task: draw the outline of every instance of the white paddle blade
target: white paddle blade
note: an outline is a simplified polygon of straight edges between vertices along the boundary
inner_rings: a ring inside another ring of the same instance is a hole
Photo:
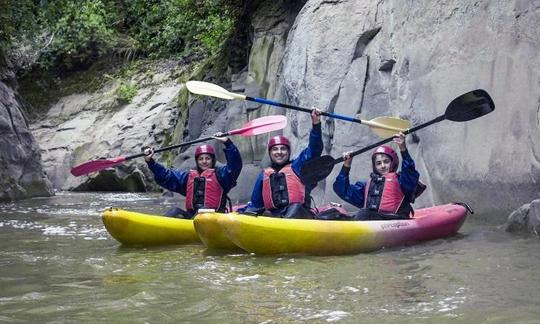
[[[364,123],[369,125],[374,133],[378,136],[382,138],[388,138],[393,136],[394,134],[405,131],[412,126],[410,121],[402,119],[395,117],[390,117],[384,116],[375,118],[370,121]]]
[[[236,99],[245,100],[245,95],[238,94],[232,93],[221,87],[217,85],[211,83],[199,81],[187,81],[186,86],[190,92],[195,94],[215,97],[223,99],[230,100]]]

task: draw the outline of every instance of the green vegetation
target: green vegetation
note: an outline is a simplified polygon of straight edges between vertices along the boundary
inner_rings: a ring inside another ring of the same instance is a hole
[[[138,88],[136,85],[121,81],[120,85],[117,89],[116,93],[117,97],[121,104],[122,103],[130,103],[137,93],[138,92]]]
[[[219,0],[58,0],[52,1],[30,0],[1,0],[0,21],[0,57],[12,47],[24,48],[27,54],[33,58],[31,65],[46,69],[54,68],[63,71],[87,67],[106,55],[131,59],[135,57],[197,59],[215,54],[230,34],[237,20],[235,1]]]

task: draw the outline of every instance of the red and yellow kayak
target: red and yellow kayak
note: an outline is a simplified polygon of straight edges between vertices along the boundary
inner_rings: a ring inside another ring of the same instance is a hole
[[[121,243],[127,245],[157,245],[178,244],[199,243],[201,242],[194,228],[193,220],[189,219],[180,219],[169,217],[139,213],[115,208],[110,208],[102,213],[102,220],[107,230],[111,236]]]
[[[323,220],[289,219],[245,215],[234,213],[216,215],[217,222],[228,239],[236,245],[244,250],[252,253],[265,255],[280,254],[339,255],[368,252],[387,247],[404,245],[451,236],[459,230],[466,218],[468,210],[460,204],[448,204],[415,210],[414,218],[403,220],[365,221],[345,221]]]

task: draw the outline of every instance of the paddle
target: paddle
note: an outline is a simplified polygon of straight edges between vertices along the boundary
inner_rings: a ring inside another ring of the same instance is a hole
[[[478,89],[464,94],[454,99],[447,108],[444,114],[430,121],[414,127],[402,132],[406,135],[446,119],[451,121],[462,122],[472,120],[487,114],[495,109],[494,103],[488,93],[484,90]],[[344,161],[343,157],[335,159],[331,156],[327,155],[307,162],[301,169],[301,173],[300,178],[304,184],[314,184],[326,178],[331,172],[335,165]],[[392,136],[376,143],[350,153],[353,156],[363,153],[393,140]]]
[[[190,92],[196,94],[215,97],[228,100],[234,100],[232,99],[253,101],[259,103],[311,113],[312,109],[304,108],[281,103],[261,98],[251,97],[240,94],[230,92],[219,86],[211,83],[199,81],[187,81],[186,86]],[[321,115],[334,118],[357,123],[364,124],[370,127],[374,133],[381,137],[385,138],[394,134],[408,129],[411,125],[409,121],[394,117],[378,117],[368,121],[326,112],[321,112]]]
[[[222,136],[240,135],[241,136],[250,136],[262,134],[277,130],[283,129],[287,124],[287,120],[285,116],[278,115],[276,116],[267,116],[255,119],[243,125],[242,128],[231,130],[223,134]],[[71,169],[71,173],[75,176],[79,176],[111,167],[122,163],[125,161],[144,156],[144,153],[137,154],[125,157],[121,156],[115,158],[95,160],[83,163]],[[212,139],[212,137],[206,137],[154,150],[154,153],[165,151],[192,144],[207,141]]]

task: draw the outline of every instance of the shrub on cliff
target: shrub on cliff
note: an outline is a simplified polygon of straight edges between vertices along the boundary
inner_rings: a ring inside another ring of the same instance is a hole
[[[83,68],[106,55],[120,54],[130,58],[135,56],[154,57],[174,57],[186,59],[214,54],[229,35],[236,20],[236,10],[229,0],[59,0],[53,1],[5,0],[6,4],[0,16],[0,21],[5,27],[0,35],[0,49],[10,46],[12,51],[15,47],[25,57],[31,57],[31,65],[47,69],[51,67],[70,70],[74,68]]]

